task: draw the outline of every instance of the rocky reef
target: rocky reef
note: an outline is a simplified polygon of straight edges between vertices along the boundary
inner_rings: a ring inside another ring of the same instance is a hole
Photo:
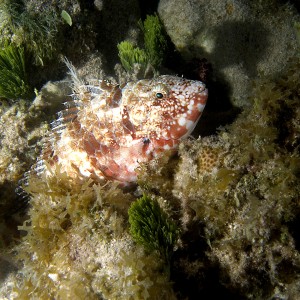
[[[165,0],[157,1],[158,14],[173,44],[169,40],[168,56],[155,72],[189,74],[200,79],[199,60],[206,58],[213,72],[206,77],[210,95],[208,105],[192,136],[181,143],[177,154],[172,156],[167,153],[152,161],[139,167],[137,187],[125,191],[113,182],[97,184],[90,180],[78,186],[58,167],[49,176],[31,177],[26,191],[32,196],[27,205],[14,193],[17,182],[34,162],[41,148],[49,123],[60,109],[72,86],[67,75],[67,69],[59,59],[63,54],[73,63],[83,80],[98,77],[122,82],[140,75],[138,66],[130,67],[130,73],[122,68],[118,55],[118,44],[128,40],[135,47],[143,48],[144,41],[138,20],[151,10],[155,13],[156,6],[147,6],[136,1],[129,1],[125,10],[123,1],[41,1],[39,8],[34,6],[32,1],[23,1],[21,12],[35,20],[37,11],[52,13],[56,24],[51,55],[44,55],[43,48],[31,49],[32,68],[28,72],[38,71],[28,82],[36,91],[35,99],[2,99],[0,122],[1,153],[0,158],[1,256],[0,299],[191,299],[220,297],[227,299],[297,299],[300,294],[300,238],[299,233],[300,213],[300,59],[294,22],[300,19],[296,7],[284,1],[177,1]],[[23,27],[21,21],[17,31],[13,32],[13,27],[0,27],[1,35],[13,43]],[[0,11],[7,16],[15,2],[6,0]],[[62,10],[67,12],[72,21],[70,26],[59,16]],[[133,218],[135,209],[139,209],[138,220]],[[112,22],[112,16],[117,17],[120,22]]]
[[[252,96],[252,106],[241,113],[232,124],[220,129],[217,134],[183,142],[179,151],[179,162],[173,174],[172,164],[161,165],[156,162],[146,168],[141,174],[139,184],[151,193],[158,194],[174,206],[174,210],[181,211],[178,215],[182,229],[182,248],[178,249],[174,263],[173,274],[180,274],[179,284],[194,284],[192,293],[209,295],[222,283],[221,291],[226,286],[237,299],[273,299],[279,296],[285,299],[295,299],[300,291],[297,276],[299,272],[299,236],[297,229],[299,222],[299,198],[300,194],[299,183],[299,111],[299,74],[300,61],[298,57],[289,61],[287,69],[275,78],[261,78],[256,81]],[[208,283],[207,274],[218,277],[218,281]],[[182,298],[192,298],[192,294],[180,294]],[[187,278],[184,283],[180,282],[183,278]]]
[[[274,75],[285,67],[288,58],[295,54],[297,47],[293,25],[295,21],[299,21],[299,17],[293,7],[275,0],[267,1],[221,1],[217,0],[205,1],[189,1],[161,0],[158,6],[158,11],[168,33],[177,50],[187,59],[205,57],[213,65],[214,73],[216,80],[230,86],[230,99],[235,105],[240,107],[248,104],[247,100],[251,89],[251,80],[260,74],[269,75]]]

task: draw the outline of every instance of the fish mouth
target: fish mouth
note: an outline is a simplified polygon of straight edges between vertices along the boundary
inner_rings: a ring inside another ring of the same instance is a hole
[[[205,84],[202,84],[204,85],[200,87],[199,93],[204,96],[208,96],[208,89],[207,89]]]
[[[208,91],[205,84],[201,82],[200,88],[199,91],[201,93],[206,93],[206,95]]]
[[[200,81],[198,93],[204,96],[207,96],[208,94],[208,89],[206,87],[205,83],[201,82]]]

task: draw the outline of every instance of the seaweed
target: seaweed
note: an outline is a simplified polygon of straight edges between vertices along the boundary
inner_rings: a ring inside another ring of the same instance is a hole
[[[0,31],[2,38],[1,42],[2,46],[6,43],[14,43],[16,46],[25,45],[26,49],[32,54],[34,63],[40,66],[44,66],[44,61],[53,57],[57,47],[56,35],[58,32],[58,24],[63,21],[58,16],[54,8],[47,8],[43,11],[36,12],[30,10],[26,10],[24,2],[17,0],[7,0],[0,3],[0,13],[1,17],[0,27]]]
[[[64,10],[62,10],[61,15],[62,19],[70,26],[72,26],[72,19],[70,15]]]
[[[143,30],[144,36],[144,45],[150,64],[156,69],[160,67],[163,62],[168,46],[166,35],[164,28],[157,14],[153,15],[147,15],[147,16],[144,22],[140,21],[139,24]]]
[[[31,177],[27,189],[32,196],[28,213],[29,217],[19,229],[24,232],[23,243],[17,246],[18,258],[23,261],[24,267],[18,273],[18,282],[14,287],[14,291],[17,298],[22,299],[36,298],[75,299],[137,299],[175,299],[171,283],[166,275],[162,270],[164,263],[157,253],[146,253],[142,246],[134,243],[128,232],[127,219],[127,211],[134,197],[118,188],[116,184],[97,185],[89,181],[79,184],[74,184],[73,180],[60,170],[59,165],[50,176],[43,174],[43,178]]]
[[[158,251],[167,264],[169,265],[174,246],[177,240],[179,231],[176,225],[159,206],[158,202],[145,195],[140,198],[132,204],[128,212],[129,216],[130,232],[133,238],[137,243],[141,244],[150,251]]]
[[[127,41],[123,41],[117,45],[119,52],[119,57],[122,65],[127,72],[132,71],[134,67],[135,63],[136,64],[140,65],[144,70],[146,67],[148,62],[148,58],[145,51],[144,50],[134,46],[131,42]]]
[[[118,44],[119,55],[121,63],[125,70],[128,72],[133,70],[135,64],[137,64],[144,70],[150,66],[156,70],[158,70],[162,63],[163,63],[168,46],[167,37],[162,24],[157,14],[153,15],[148,15],[143,23],[140,19],[139,24],[143,32],[144,38],[144,48],[135,47],[132,43],[128,41],[124,41]]]
[[[30,97],[33,91],[28,83],[27,75],[25,65],[25,57],[24,50],[23,46],[17,47],[11,44],[3,48],[0,52],[0,96],[9,99],[17,99],[21,97],[26,98]]]

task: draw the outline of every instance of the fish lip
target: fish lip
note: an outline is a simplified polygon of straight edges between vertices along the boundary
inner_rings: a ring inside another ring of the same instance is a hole
[[[207,97],[208,93],[208,90],[205,85],[204,85],[202,89],[201,88],[200,92],[202,95],[206,95]]]
[[[206,85],[205,83],[201,82],[201,92],[205,90],[207,90]]]

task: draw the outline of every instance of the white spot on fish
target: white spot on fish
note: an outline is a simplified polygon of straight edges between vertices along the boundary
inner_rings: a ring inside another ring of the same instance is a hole
[[[184,118],[183,116],[179,118],[178,123],[180,126],[185,126],[186,124],[186,118]]]

